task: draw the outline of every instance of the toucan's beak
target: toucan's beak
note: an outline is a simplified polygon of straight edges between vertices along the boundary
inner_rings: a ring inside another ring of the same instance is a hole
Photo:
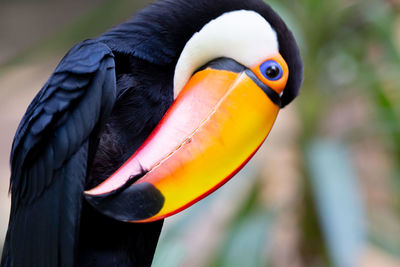
[[[211,193],[224,184],[240,170],[254,154],[270,132],[279,111],[279,94],[268,87],[249,69],[235,70],[225,70],[220,65],[217,70],[211,66],[197,72],[186,85],[154,131],[133,156],[109,178],[97,187],[85,192],[86,199],[99,211],[117,220],[136,222],[149,222],[164,218],[183,210]]]

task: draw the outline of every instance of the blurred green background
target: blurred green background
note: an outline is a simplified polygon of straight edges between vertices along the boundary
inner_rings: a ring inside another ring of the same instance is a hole
[[[400,266],[400,15],[400,0],[270,0],[269,4],[283,17],[294,33],[300,46],[305,65],[305,79],[300,96],[289,107],[282,110],[269,138],[248,166],[223,188],[208,198],[182,213],[167,219],[156,254],[153,266],[216,266],[269,266],[282,267],[325,266],[349,267],[356,266],[381,267]],[[65,53],[75,43],[94,36],[123,21],[149,1],[121,0],[49,1],[0,0],[0,143],[0,244],[2,244],[7,224],[9,208],[8,186],[9,172],[8,157],[15,129],[27,106]]]

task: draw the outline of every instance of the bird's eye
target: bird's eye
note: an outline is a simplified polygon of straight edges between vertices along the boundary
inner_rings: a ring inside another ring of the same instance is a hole
[[[260,65],[260,70],[261,72],[265,77],[266,78],[271,81],[276,81],[283,77],[283,73],[282,68],[279,63],[273,60],[269,60]]]

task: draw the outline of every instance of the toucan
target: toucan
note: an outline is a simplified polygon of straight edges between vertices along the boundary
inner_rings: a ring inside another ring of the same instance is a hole
[[[1,267],[135,266],[150,266],[164,219],[190,206],[219,188],[239,171],[254,154],[266,138],[280,110],[297,96],[302,83],[303,67],[298,47],[292,34],[283,21],[267,4],[260,0],[160,0],[146,7],[129,20],[95,38],[80,42],[67,53],[29,106],[19,125],[12,145],[10,189],[12,199],[9,226],[3,251]]]

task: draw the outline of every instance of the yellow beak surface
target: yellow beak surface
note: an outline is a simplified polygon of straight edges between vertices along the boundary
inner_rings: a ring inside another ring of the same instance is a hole
[[[279,106],[273,102],[263,89],[245,71],[237,73],[232,71],[207,68],[196,73],[187,84],[148,139],[128,161],[108,179],[90,191],[85,192],[87,200],[96,208],[107,215],[123,221],[140,222],[148,222],[164,218],[183,210],[214,191],[225,183],[241,169],[258,149],[269,133],[279,112]]]

